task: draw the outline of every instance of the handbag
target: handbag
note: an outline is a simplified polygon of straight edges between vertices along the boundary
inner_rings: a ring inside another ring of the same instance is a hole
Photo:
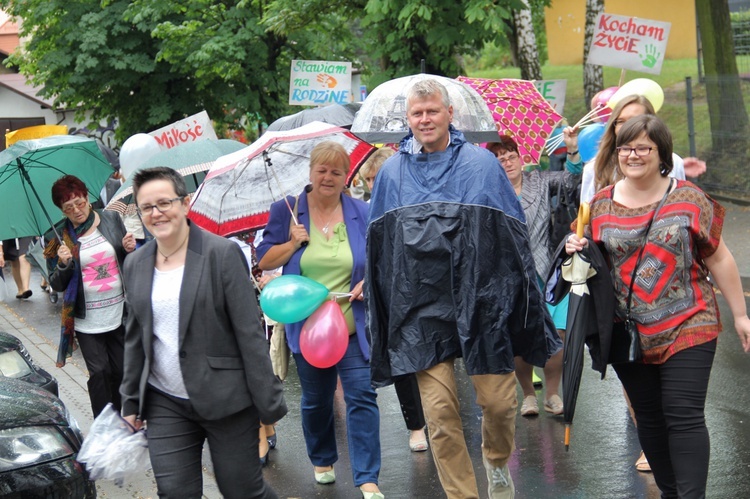
[[[664,195],[656,209],[646,229],[643,244],[641,247],[633,269],[628,293],[625,320],[613,324],[608,362],[610,364],[614,364],[638,362],[642,360],[642,353],[639,334],[635,320],[631,318],[631,310],[633,287],[644,250],[648,240],[648,236],[653,222],[664,203],[673,185],[673,179],[671,179],[668,187]],[[614,195],[614,187],[611,194]]]

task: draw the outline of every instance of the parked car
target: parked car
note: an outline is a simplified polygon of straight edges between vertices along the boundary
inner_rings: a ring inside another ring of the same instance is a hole
[[[56,379],[46,371],[35,364],[28,352],[19,339],[8,333],[0,331],[0,376],[22,380],[28,382],[48,391],[58,397],[58,385]]]
[[[96,497],[95,483],[90,481],[84,467],[75,460],[83,440],[82,434],[77,424],[60,399],[45,390],[24,381],[0,377],[0,499],[42,498],[88,499]]]

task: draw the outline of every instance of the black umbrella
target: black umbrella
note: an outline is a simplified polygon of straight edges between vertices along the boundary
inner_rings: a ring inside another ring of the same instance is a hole
[[[314,121],[318,121],[344,128],[350,128],[354,120],[355,115],[362,103],[356,102],[343,105],[337,104],[328,105],[323,107],[307,109],[291,115],[279,118],[268,126],[267,131],[281,131],[294,129]]]
[[[591,260],[587,257],[588,247],[581,251],[571,255],[562,265],[562,278],[570,283],[569,304],[564,345],[562,382],[563,386],[563,402],[564,406],[563,417],[565,425],[565,445],[567,451],[570,444],[570,432],[582,375],[584,346],[587,341],[587,335],[599,335],[596,326],[596,316],[591,309],[591,301],[587,281],[598,273],[591,265]],[[578,216],[577,231],[578,237],[583,237],[583,229],[589,218],[589,207],[587,203],[581,203]]]

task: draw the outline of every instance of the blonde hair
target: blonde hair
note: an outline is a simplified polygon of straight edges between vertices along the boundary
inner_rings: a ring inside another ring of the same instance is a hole
[[[324,164],[330,166],[340,167],[347,175],[350,167],[350,158],[344,147],[339,143],[332,141],[325,141],[316,145],[311,152],[310,159],[310,168],[316,165],[320,165]]]
[[[653,106],[649,100],[643,96],[639,95],[632,95],[622,98],[613,110],[607,122],[604,133],[600,142],[598,152],[595,159],[594,169],[595,173],[595,192],[612,184],[614,178],[614,174],[617,170],[619,164],[616,149],[616,135],[615,130],[616,122],[619,118],[624,108],[632,104],[641,104],[645,109],[645,114],[654,115],[655,113]]]
[[[369,175],[375,176],[378,172],[386,160],[391,156],[395,154],[395,151],[389,147],[384,146],[373,153],[365,162],[361,167],[359,171],[359,174],[363,179]]]

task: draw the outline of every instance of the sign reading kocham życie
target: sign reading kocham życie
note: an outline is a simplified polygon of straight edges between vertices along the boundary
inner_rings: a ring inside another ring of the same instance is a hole
[[[351,89],[351,80],[352,66],[351,62],[293,60],[291,65],[289,105],[307,105],[320,106],[328,104],[346,104],[352,102]]]
[[[625,16],[602,13],[598,16],[587,63],[632,70],[654,74],[660,73],[667,45],[671,23]]]
[[[172,124],[148,133],[152,136],[155,137],[161,149],[170,149],[178,145],[203,139],[218,140],[211,121],[206,111],[203,111],[183,119]]]

